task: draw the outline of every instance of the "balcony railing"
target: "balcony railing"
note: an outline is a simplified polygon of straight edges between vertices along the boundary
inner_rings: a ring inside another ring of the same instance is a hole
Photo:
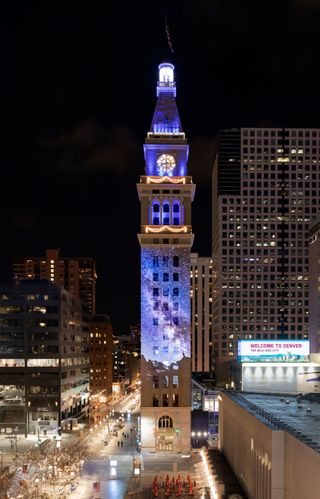
[[[2,406],[11,405],[9,406],[16,405],[24,405],[25,401],[24,398],[16,397],[5,397],[4,399],[0,401],[0,405]]]
[[[141,183],[150,184],[192,184],[192,177],[190,176],[172,176],[172,177],[163,175],[165,176],[142,176],[140,177],[140,181]]]
[[[142,225],[141,228],[141,233],[150,234],[164,234],[162,233],[169,234],[177,235],[182,234],[191,234],[192,232],[192,226],[188,225]]]

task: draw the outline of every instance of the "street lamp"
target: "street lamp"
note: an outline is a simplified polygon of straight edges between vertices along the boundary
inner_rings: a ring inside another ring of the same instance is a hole
[[[36,497],[38,497],[38,490],[39,482],[39,478],[36,478],[35,481],[36,493]]]
[[[40,443],[41,442],[40,437],[40,424],[41,418],[38,417],[37,420],[37,433],[38,443]]]
[[[60,449],[61,447],[61,442],[62,438],[61,434],[59,435],[57,435],[56,440],[56,448]]]
[[[17,459],[18,449],[17,445],[18,439],[18,434],[19,428],[16,426],[13,430],[14,435],[13,440],[14,447],[15,451],[15,456],[16,466],[17,464]]]
[[[136,435],[135,436],[135,431],[133,431],[132,434],[132,455],[133,465],[134,463],[134,450]]]
[[[109,419],[109,415],[106,416],[106,422],[107,424],[108,436],[110,432]]]

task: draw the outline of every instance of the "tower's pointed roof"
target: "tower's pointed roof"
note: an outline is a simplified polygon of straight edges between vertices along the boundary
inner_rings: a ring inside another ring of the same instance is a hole
[[[175,99],[174,92],[164,92],[160,91],[158,97],[156,106],[151,125],[151,132],[155,134],[179,133],[183,132],[181,123]]]
[[[175,98],[176,94],[176,85],[174,79],[174,66],[169,62],[162,62],[159,66],[159,80],[157,83],[157,102],[151,125],[150,132],[154,134],[177,134],[183,132]]]
[[[188,175],[187,164],[189,147],[184,133],[182,127],[175,99],[176,95],[176,85],[174,75],[174,65],[169,62],[162,62],[159,66],[159,77],[157,83],[157,101],[152,121],[150,130],[147,134],[144,146],[144,152],[146,164],[145,170],[147,176],[163,176],[165,171],[162,167],[162,161],[171,161],[171,165],[176,165],[170,171],[166,169],[168,176],[173,176],[184,177]]]

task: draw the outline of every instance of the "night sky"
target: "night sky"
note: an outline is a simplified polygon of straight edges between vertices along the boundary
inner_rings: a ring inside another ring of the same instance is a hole
[[[197,185],[193,211],[193,225],[196,236],[193,250],[206,257],[211,252],[211,173],[218,129],[245,126],[320,126],[320,28],[320,3],[316,0],[271,1],[267,2],[227,0],[162,2],[41,2],[11,2],[0,10],[0,90],[1,238],[0,283],[10,280],[13,255],[42,255],[46,248],[60,248],[63,256],[91,256],[96,259],[98,274],[97,292],[98,312],[109,313],[117,334],[127,333],[129,325],[139,321],[140,307],[139,247],[136,234],[139,230],[140,207],[135,185],[144,169],[143,143],[150,125],[156,101],[157,65],[169,55],[176,67],[177,101],[183,127],[190,144],[189,169]],[[170,54],[165,31],[165,6],[174,54]]]

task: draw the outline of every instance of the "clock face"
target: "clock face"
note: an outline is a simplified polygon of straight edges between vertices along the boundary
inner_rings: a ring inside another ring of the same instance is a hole
[[[168,175],[168,176],[172,175],[172,173],[176,165],[175,159],[173,155],[169,154],[163,154],[158,157],[157,162],[157,170],[160,175]]]

